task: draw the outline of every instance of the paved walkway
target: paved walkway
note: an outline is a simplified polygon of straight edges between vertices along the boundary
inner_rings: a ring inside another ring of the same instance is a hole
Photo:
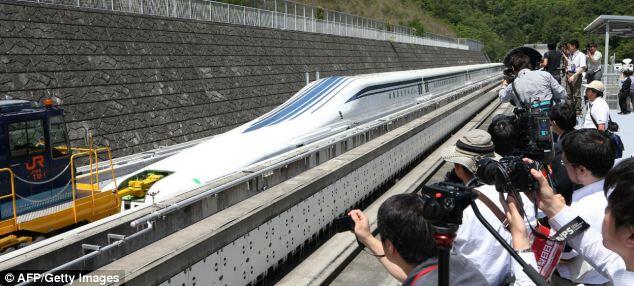
[[[634,112],[626,115],[619,115],[617,110],[611,110],[611,119],[619,124],[620,130],[618,134],[621,138],[624,144],[625,148],[623,158],[628,158],[634,156]]]

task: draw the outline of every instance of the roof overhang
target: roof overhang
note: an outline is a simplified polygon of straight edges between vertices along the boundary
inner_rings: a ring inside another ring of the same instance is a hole
[[[634,16],[606,15],[602,15],[598,17],[587,26],[585,27],[584,32],[588,33],[605,34],[606,32],[607,23],[609,23],[609,30],[610,36],[625,37],[634,37]]]

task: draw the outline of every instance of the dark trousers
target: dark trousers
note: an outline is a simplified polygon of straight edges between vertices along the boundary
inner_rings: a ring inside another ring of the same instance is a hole
[[[619,106],[621,110],[622,113],[629,113],[630,111],[628,107],[628,99],[632,104],[633,109],[634,107],[634,96],[626,92],[620,91],[618,95]]]

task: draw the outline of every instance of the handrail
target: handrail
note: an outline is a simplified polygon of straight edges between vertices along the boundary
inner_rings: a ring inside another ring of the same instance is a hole
[[[17,216],[17,210],[16,199],[15,190],[14,175],[13,171],[9,168],[2,168],[1,170],[0,168],[0,172],[8,172],[10,176],[11,188],[11,194],[9,195],[1,196],[0,199],[9,198],[7,197],[12,197],[12,208],[13,212],[14,226],[16,230],[18,229]]]
[[[71,162],[71,176],[73,200],[73,209],[75,220],[77,223],[76,202],[77,179],[75,175],[74,160],[79,157],[88,155],[89,159],[89,174],[88,172],[91,194],[92,210],[93,216],[95,209],[95,191],[93,177],[99,185],[99,160],[98,153],[105,153],[108,155],[108,159],[110,163],[110,170],[115,187],[114,192],[118,194],[118,189],[116,186],[116,177],[112,161],[112,154],[109,147],[88,148],[76,147],[72,147],[71,150],[79,152],[72,155],[70,160]],[[118,196],[115,196],[117,200],[119,200]]]
[[[169,0],[160,0],[161,4],[157,4],[158,0],[124,0],[117,2],[108,0],[86,1],[74,1],[52,0],[48,1],[32,0],[19,0],[23,1],[50,4],[128,13],[215,22],[288,30],[379,40],[385,40],[422,45],[462,49],[466,50],[473,49],[480,51],[482,44],[472,39],[473,44],[462,44],[463,40],[456,38],[438,35],[426,32],[421,36],[417,36],[412,28],[329,10],[314,6],[293,3],[293,5],[303,5],[302,13],[293,12],[288,9],[264,9],[244,6],[210,0],[191,0],[187,1]],[[289,4],[293,2],[281,0],[269,1]]]

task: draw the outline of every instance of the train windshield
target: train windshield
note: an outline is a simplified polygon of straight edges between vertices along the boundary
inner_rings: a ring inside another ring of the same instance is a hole
[[[12,157],[15,158],[42,152],[46,150],[44,129],[42,120],[29,120],[31,121],[16,122],[8,124],[10,151]]]

